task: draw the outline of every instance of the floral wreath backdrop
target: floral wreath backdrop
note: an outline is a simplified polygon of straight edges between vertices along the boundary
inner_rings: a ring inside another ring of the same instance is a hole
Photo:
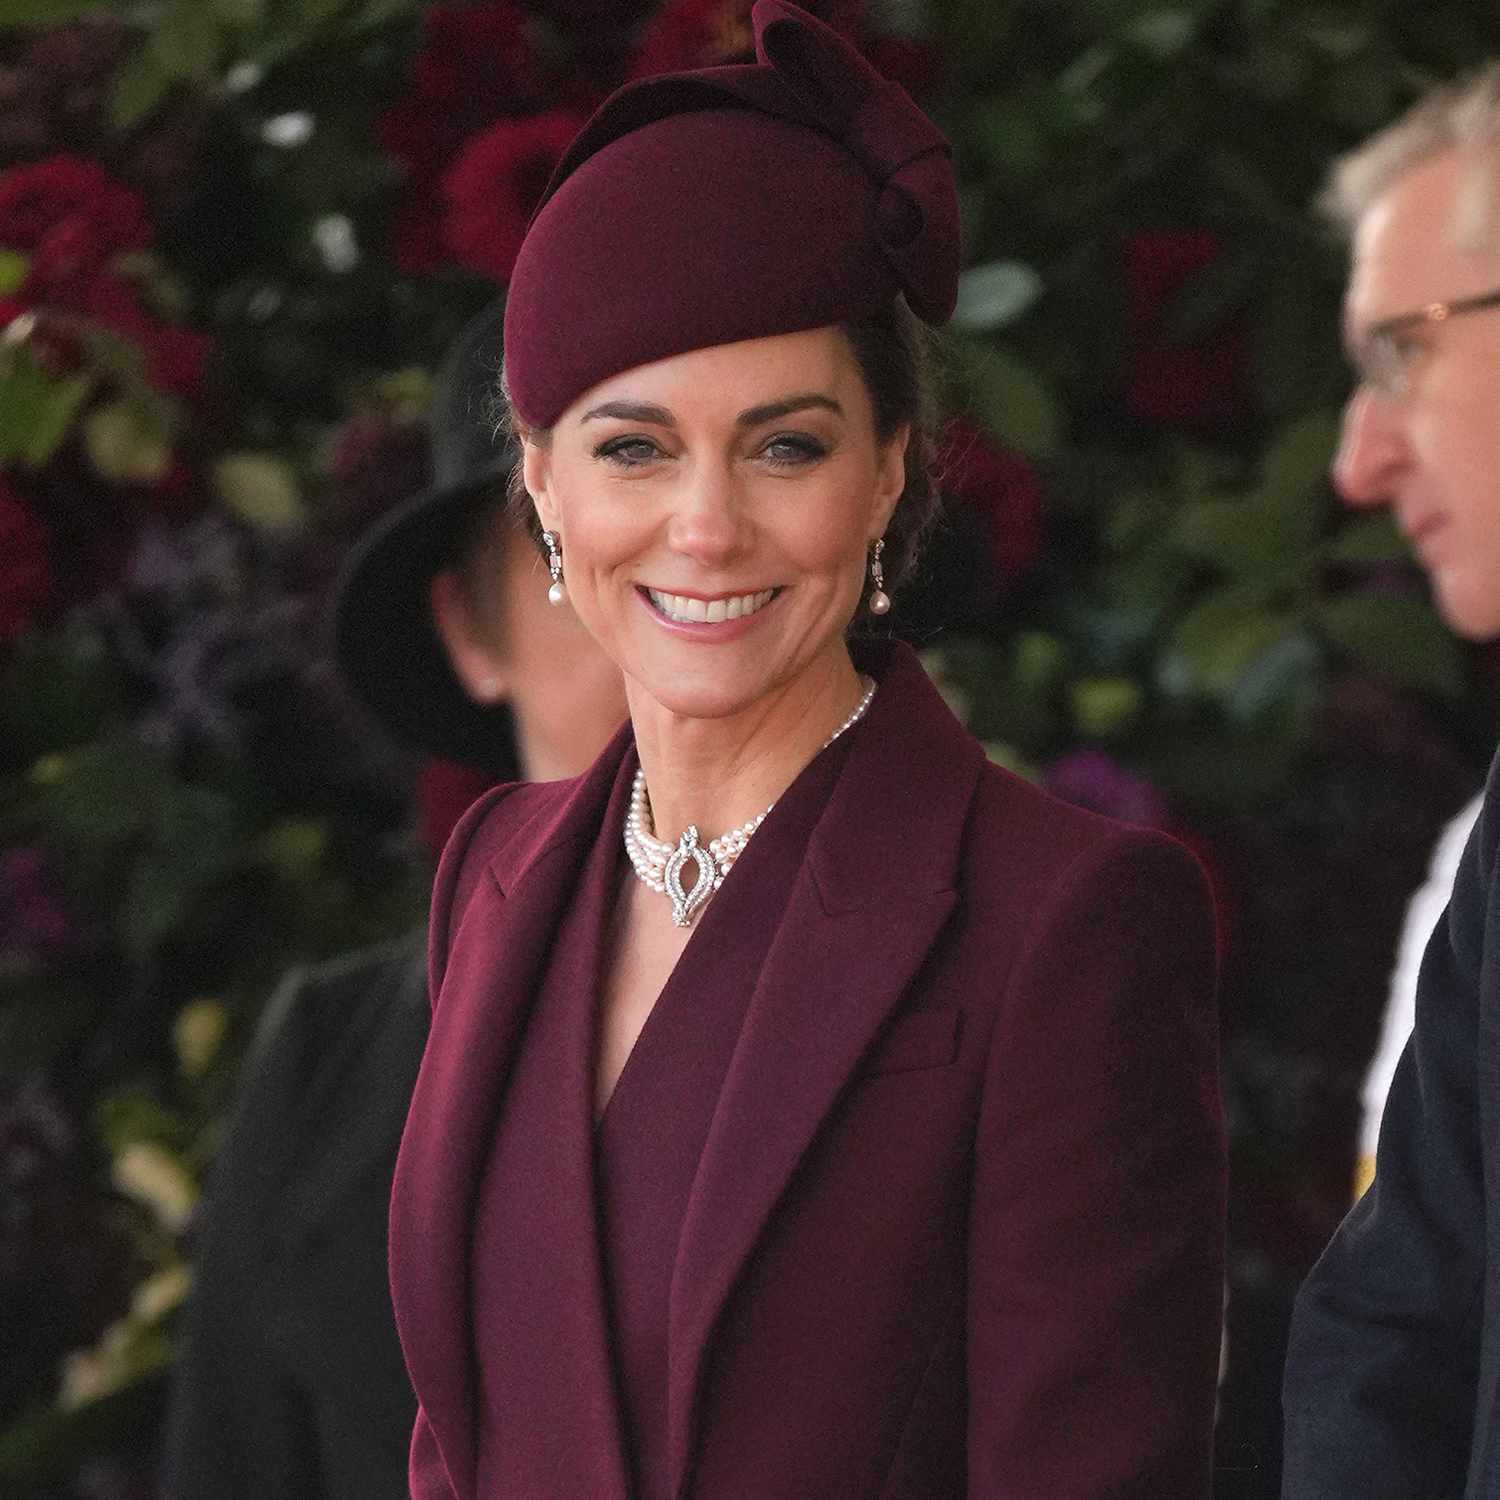
[[[0,1489],[9,1496],[120,1497],[149,1494],[177,1311],[191,1279],[194,1212],[248,1035],[283,969],[414,925],[425,897],[416,773],[339,690],[322,626],[339,554],[352,536],[426,477],[422,411],[446,342],[506,281],[529,211],[567,139],[597,102],[628,77],[743,58],[750,45],[748,0],[499,0],[423,5],[411,0],[4,0],[0,18],[0,1321]],[[1478,783],[1496,725],[1493,664],[1447,637],[1388,521],[1341,518],[1324,478],[1346,385],[1336,331],[1343,257],[1307,210],[1329,158],[1389,118],[1422,87],[1500,48],[1500,22],[1457,0],[1403,8],[1248,0],[827,0],[816,6],[940,118],[954,141],[971,262],[942,357],[949,521],[901,618],[955,705],[999,760],[1072,800],[1171,829],[1199,850],[1217,880],[1225,951],[1224,1058],[1233,1156],[1229,1353],[1220,1420],[1221,1493],[1276,1493],[1276,1379],[1290,1293],[1347,1204],[1361,1071],[1374,1043],[1399,916],[1439,824]]]

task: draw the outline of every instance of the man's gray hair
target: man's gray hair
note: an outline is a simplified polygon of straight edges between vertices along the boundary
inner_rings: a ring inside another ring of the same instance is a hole
[[[1429,91],[1401,117],[1335,162],[1318,203],[1321,212],[1347,234],[1351,234],[1376,200],[1406,171],[1449,149],[1477,146],[1490,146],[1496,153],[1495,176],[1500,179],[1500,61],[1492,61],[1469,75]],[[1487,181],[1477,185],[1487,219],[1497,184]]]

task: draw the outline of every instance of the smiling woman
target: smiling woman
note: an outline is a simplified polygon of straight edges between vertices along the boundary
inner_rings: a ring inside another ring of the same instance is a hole
[[[632,721],[581,779],[502,789],[477,803],[449,843],[434,895],[430,978],[434,1025],[407,1126],[392,1204],[392,1282],[419,1409],[410,1465],[413,1500],[786,1496],[838,1500],[994,1500],[1015,1494],[1141,1500],[1202,1495],[1208,1484],[1222,1277],[1223,1153],[1217,1089],[1212,920],[1203,872],[1178,844],[1057,803],[986,761],[903,646],[849,639],[860,608],[883,614],[932,512],[918,318],[940,323],[952,309],[960,259],[948,145],[922,114],[831,31],[780,0],[759,0],[756,64],[646,79],[607,101],[564,157],[516,261],[504,328],[507,395],[523,454],[517,493],[535,513],[558,608],[569,608],[624,674]]]

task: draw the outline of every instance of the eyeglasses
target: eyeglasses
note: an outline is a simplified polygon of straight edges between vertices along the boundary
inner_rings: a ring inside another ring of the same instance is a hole
[[[1439,324],[1462,315],[1500,307],[1500,289],[1488,293],[1450,301],[1430,303],[1418,310],[1381,320],[1366,330],[1358,346],[1351,351],[1351,362],[1360,383],[1385,396],[1399,396],[1408,389],[1410,364],[1419,346],[1408,337],[1413,331],[1431,324]]]

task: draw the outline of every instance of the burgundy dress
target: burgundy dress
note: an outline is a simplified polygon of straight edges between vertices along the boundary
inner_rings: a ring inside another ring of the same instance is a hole
[[[686,1206],[748,1004],[799,868],[806,838],[838,775],[847,746],[831,746],[763,824],[717,897],[699,914],[693,934],[649,1016],[596,1126],[592,1117],[596,1014],[608,924],[625,868],[619,840],[600,838],[590,853],[557,936],[508,1085],[480,1193],[473,1261],[476,1349],[482,1411],[478,1469],[480,1495],[507,1495],[517,1487],[507,1468],[507,1436],[519,1422],[549,1426],[560,1449],[603,1440],[618,1452],[634,1500],[672,1500],[667,1409],[670,1287]],[[516,1358],[518,1340],[575,1344],[578,1355],[610,1360],[620,1415],[570,1403],[560,1411],[530,1361]],[[604,828],[622,828],[636,763],[633,754],[620,764]],[[559,1223],[554,1211],[558,1194],[576,1194],[586,1210]],[[761,898],[752,908],[734,911],[736,892],[753,881]],[[585,1267],[582,1278],[560,1275],[563,1266]]]

